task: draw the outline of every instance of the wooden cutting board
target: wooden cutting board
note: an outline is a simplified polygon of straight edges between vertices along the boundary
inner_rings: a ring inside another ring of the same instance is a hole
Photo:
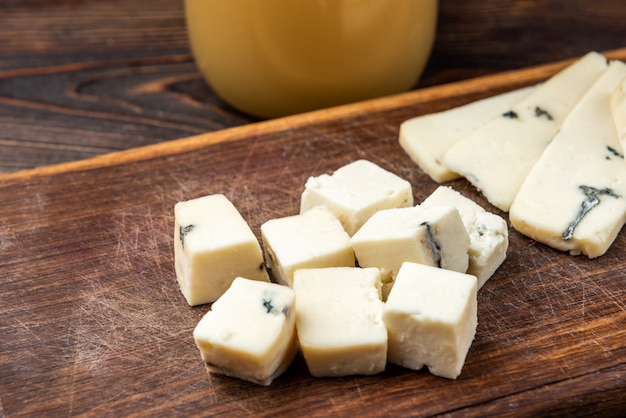
[[[375,377],[311,378],[300,355],[290,369],[267,388],[229,378],[207,375],[193,341],[192,330],[209,306],[188,307],[177,287],[173,266],[173,206],[177,201],[220,192],[231,199],[259,237],[259,226],[268,219],[297,213],[304,182],[309,176],[329,172],[358,158],[368,159],[412,182],[416,203],[438,187],[411,162],[396,142],[401,121],[544,80],[568,63],[558,63],[416,91],[400,95],[226,130],[77,162],[0,176],[0,416],[76,415],[117,416],[140,415],[257,415],[366,416],[373,415],[456,416],[581,414],[602,411],[603,416],[617,415],[626,408],[626,294],[624,282],[626,238],[623,232],[608,252],[598,260],[570,256],[534,242],[511,230],[508,259],[479,293],[479,328],[460,377],[453,381],[393,366]],[[464,179],[449,184],[498,214]],[[606,54],[613,58],[626,59],[625,49]]]

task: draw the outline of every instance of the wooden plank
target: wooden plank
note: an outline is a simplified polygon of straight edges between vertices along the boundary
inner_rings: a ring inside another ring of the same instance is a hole
[[[190,332],[209,306],[188,308],[176,285],[173,269],[173,206],[177,201],[213,193],[227,194],[259,237],[259,226],[268,219],[297,213],[300,194],[307,176],[329,172],[360,157],[368,159],[411,181],[417,203],[437,186],[410,161],[397,144],[398,124],[412,116],[441,110],[496,93],[542,81],[567,63],[559,63],[415,91],[410,93],[211,133],[75,162],[0,176],[0,415],[58,415],[221,414],[295,415],[305,409],[309,415],[473,415],[515,413],[570,413],[579,410],[615,415],[626,406],[624,373],[626,308],[622,273],[626,267],[626,239],[622,233],[607,254],[596,260],[570,256],[547,248],[511,231],[510,254],[498,273],[480,290],[478,332],[459,380],[452,381],[392,366],[379,376],[316,379],[309,376],[302,358],[268,388],[206,373]],[[457,180],[450,185],[497,213],[465,180]],[[609,56],[626,60],[626,49],[610,52]]]

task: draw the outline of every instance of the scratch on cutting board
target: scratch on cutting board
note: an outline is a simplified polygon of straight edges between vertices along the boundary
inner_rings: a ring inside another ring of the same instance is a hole
[[[587,260],[581,260],[585,262],[570,264],[567,276],[552,274],[546,274],[547,270],[537,264],[535,269],[528,270],[528,287],[523,291],[528,293],[533,303],[541,301],[541,305],[535,304],[532,314],[541,317],[546,327],[559,330],[576,345],[576,349],[582,351],[589,350],[600,351],[608,356],[615,356],[613,349],[605,339],[606,335],[621,331],[619,321],[614,321],[612,317],[603,317],[598,319],[594,311],[601,309],[616,312],[609,305],[616,305],[622,313],[625,309],[625,303],[618,293],[602,285],[608,273],[587,268]],[[548,331],[545,335],[546,340],[551,340],[555,334]],[[565,364],[553,363],[554,366],[564,370]],[[537,357],[542,357],[542,353],[536,353]],[[545,357],[553,362],[554,358]],[[606,328],[615,328],[614,332]],[[546,317],[545,313],[549,313],[550,318]],[[538,295],[533,300],[532,295]],[[591,348],[592,345],[598,348]]]
[[[624,294],[615,294],[611,292],[607,289],[601,287],[600,290],[617,306],[618,306],[621,311],[626,311],[626,300],[624,300],[623,295]]]
[[[537,274],[537,277],[541,284],[542,291],[546,301],[546,306],[550,312],[553,317],[557,316],[555,309],[555,307],[550,294],[549,287],[550,283],[555,279],[551,277],[548,278],[547,286],[545,278],[543,274]]]
[[[614,304],[622,311],[626,310],[625,302],[621,296],[614,293],[599,282],[604,276],[604,272],[592,271],[584,266],[574,263],[570,266],[572,270],[570,277],[575,279],[568,280],[561,278],[562,285],[558,288],[564,300],[571,300],[571,304],[578,309],[581,319],[585,320],[588,308],[593,308],[594,304],[594,300],[600,300]],[[577,294],[577,289],[580,294],[579,298],[574,299],[573,296]]]
[[[179,310],[165,306],[163,298],[154,295],[154,287],[148,289],[140,284],[119,289],[110,286],[105,279],[90,279],[91,288],[84,291],[82,302],[78,307],[75,315],[76,323],[73,327],[72,339],[74,344],[71,397],[79,389],[77,385],[89,375],[100,376],[113,373],[120,382],[113,388],[107,388],[108,396],[118,396],[122,393],[134,390],[138,376],[128,371],[135,369],[145,370],[145,364],[152,364],[155,358],[163,360],[160,367],[150,369],[150,373],[141,372],[140,377],[147,385],[149,381],[160,382],[174,380],[179,377],[180,371],[172,372],[180,361],[193,361],[190,354],[180,352],[180,341],[191,335],[190,326],[181,326],[181,324],[192,324],[189,310]]]
[[[72,368],[72,373],[69,394],[70,400],[69,398],[68,412],[67,416],[72,416],[73,412],[74,402],[76,390],[76,382],[79,357],[79,349],[77,345],[74,351],[74,356]]]
[[[355,387],[358,394],[358,397],[360,400],[363,396],[359,382],[359,381],[356,377],[354,380]]]
[[[218,402],[218,397],[215,388],[216,387],[213,381],[211,373],[210,374],[207,370],[207,379],[209,387],[209,390],[206,392],[209,394],[210,400],[210,404],[213,404]]]
[[[170,232],[167,226],[169,219],[167,215],[154,215],[151,207],[146,205],[133,208],[131,211],[127,209],[116,214],[113,229],[116,233],[115,239],[117,243],[115,251],[115,263],[122,263],[124,268],[129,269],[136,265],[145,265],[135,260],[145,260],[150,264],[160,265],[163,255],[160,244],[170,242],[174,232]]]
[[[10,251],[8,250],[17,243],[19,238],[14,229],[6,225],[5,226],[3,221],[0,225],[0,253],[6,252]]]
[[[393,124],[384,124],[381,126],[380,121],[376,121],[377,125],[373,127],[362,121],[353,121],[346,129],[350,136],[342,136],[334,142],[342,144],[344,143],[350,145],[356,144],[360,141],[370,141],[379,142],[384,140],[384,138],[394,138],[394,142],[397,137],[397,125]],[[355,148],[354,152],[355,158],[371,158],[370,147],[364,146],[360,146]],[[390,167],[395,166],[388,157],[394,156],[392,152],[385,154],[376,154],[376,158],[380,161],[386,163]],[[382,127],[386,128],[381,132]]]
[[[257,147],[257,141],[253,141],[247,148],[247,152],[242,160],[240,168],[237,172],[236,177],[232,180],[231,186],[228,192],[232,196],[234,195],[235,191],[242,183],[242,176],[246,175],[248,167]]]
[[[618,358],[619,356],[618,354],[614,353],[612,349],[608,347],[604,344],[602,344],[600,340],[605,337],[604,333],[600,332],[599,335],[596,331],[597,326],[590,329],[590,331],[594,337],[590,339],[590,342],[596,346],[604,353],[614,358]],[[622,331],[617,325],[616,333]],[[613,322],[612,325],[616,325]]]
[[[0,253],[7,251],[14,246],[18,246],[20,241],[19,235],[16,231],[15,225],[10,225],[9,222],[16,223],[22,225],[30,225],[33,216],[40,216],[46,212],[48,198],[45,193],[37,192],[30,198],[30,202],[24,204],[24,207],[28,207],[28,211],[23,213],[11,221],[7,219],[0,219]]]
[[[44,334],[37,330],[33,330],[33,328],[37,328],[41,325],[39,323],[35,323],[31,325],[24,322],[18,318],[14,318],[18,327],[25,331],[31,336],[39,343],[43,345],[46,341],[40,336]],[[32,357],[34,361],[38,361],[37,355],[34,351],[28,350],[24,350],[24,354]]]
[[[196,190],[202,183],[205,179],[195,176],[187,178],[183,181],[179,176],[177,171],[172,167],[162,172],[160,175],[171,178],[172,182],[175,186],[175,187],[168,188],[168,196],[163,195],[161,198],[163,202],[172,202],[172,211],[173,209],[173,204],[186,198],[189,198],[192,190]],[[163,184],[167,184],[170,183],[169,179],[164,178]],[[164,193],[162,187],[160,192]]]

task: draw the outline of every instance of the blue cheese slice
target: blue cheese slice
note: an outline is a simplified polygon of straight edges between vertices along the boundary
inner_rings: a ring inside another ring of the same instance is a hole
[[[450,170],[443,162],[444,155],[450,147],[486,123],[508,111],[512,106],[528,95],[534,90],[535,86],[523,88],[475,101],[468,104],[436,113],[424,115],[407,120],[400,125],[399,138],[400,145],[412,160],[428,175],[435,181],[441,183],[458,178],[460,175]]]
[[[204,315],[193,331],[193,337],[209,373],[222,374],[266,386],[287,369],[295,357],[297,350],[297,341],[295,327],[295,295],[292,289],[277,284],[255,281],[239,277],[232,282],[228,290],[212,305],[211,310]]]
[[[175,220],[174,241],[175,271],[180,290],[190,306],[213,302],[223,294],[237,276],[244,276],[254,280],[269,281],[269,277],[265,269],[262,251],[257,238],[233,204],[223,194],[215,194],[177,203],[174,208]]]
[[[382,320],[383,305],[380,292],[380,270],[373,268],[341,267],[337,268],[301,269],[295,272],[293,288],[296,295],[296,323],[299,345],[308,368],[311,375],[318,377],[358,375],[372,375],[384,371],[387,359],[387,330]]]
[[[331,175],[325,174],[307,179],[301,198],[300,214],[316,206],[322,205],[328,208],[339,220],[349,235],[353,235],[370,216],[382,209],[401,207],[409,207],[413,205],[413,197],[411,183],[367,160],[357,160],[338,169]]]
[[[431,374],[455,380],[460,374],[476,332],[477,322],[477,278],[470,275],[408,262],[402,265],[384,308],[383,319],[388,330],[388,362],[418,371],[426,364]]]
[[[592,52],[565,68],[547,81],[501,116],[482,126],[451,147],[444,156],[444,164],[451,170],[460,174],[473,184],[495,206],[504,211],[508,211],[516,194],[529,171],[558,131],[563,120],[582,96],[606,68],[606,59],[600,54]]]
[[[461,272],[466,272],[469,262],[468,250],[469,238],[457,209],[450,205],[444,206],[400,208],[382,210],[373,215],[350,240],[360,267],[380,267],[388,277],[384,278],[385,285],[383,293],[384,300],[403,261],[409,261]]]
[[[514,201],[510,213],[510,220],[514,228],[523,234],[559,250],[568,251],[572,254],[584,254],[593,259],[605,253],[618,234],[626,219],[626,165],[619,141],[619,136],[612,119],[610,97],[626,75],[626,63],[614,61],[572,111],[553,140],[529,174]]]
[[[622,155],[626,152],[626,79],[624,79],[614,91],[611,96],[611,112],[614,123],[618,132]]]
[[[446,186],[440,186],[419,205],[423,207],[428,207],[440,205],[452,205],[458,210],[469,237],[469,265],[466,273],[477,276],[479,290],[504,261],[506,257],[509,244],[507,222],[501,217],[487,211],[480,205],[451,188]]]
[[[261,226],[261,231],[265,254],[266,264],[276,282],[292,287],[294,271],[301,268],[342,267],[355,267],[355,256],[350,244],[350,238],[336,217],[325,206],[318,206],[301,214],[269,220]]]

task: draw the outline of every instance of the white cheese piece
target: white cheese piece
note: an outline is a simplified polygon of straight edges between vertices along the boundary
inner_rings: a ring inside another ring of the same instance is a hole
[[[399,208],[382,210],[373,215],[350,240],[360,267],[378,267],[395,277],[403,262],[409,261],[462,272],[468,270],[468,256],[469,238],[458,211],[452,206],[435,206],[428,208],[416,206],[409,208]]]
[[[368,218],[378,210],[399,207],[409,207],[413,205],[413,197],[411,183],[367,160],[357,160],[338,169],[332,175],[324,174],[317,177],[310,177],[307,181],[301,197],[300,214],[318,205],[326,206],[340,221],[349,235],[353,235]]]
[[[292,289],[277,284],[250,280],[243,278],[236,278],[229,289],[213,304],[210,311],[205,314],[194,329],[193,336],[202,358],[209,372],[226,375],[266,386],[289,367],[297,352],[297,340],[295,328],[295,294]]]
[[[501,217],[487,211],[475,202],[449,187],[440,186],[421,203],[420,207],[429,207],[439,205],[452,205],[458,210],[469,237],[469,265],[466,273],[477,276],[479,290],[504,261],[506,257],[509,244],[507,222]]]
[[[267,265],[276,282],[292,287],[294,271],[301,268],[342,267],[355,267],[355,256],[350,244],[350,238],[334,215],[323,206],[318,206],[298,215],[269,220],[261,226],[261,231]]]
[[[231,284],[235,277],[242,276],[257,280],[269,281],[269,276],[264,268],[263,255],[258,241],[251,229],[232,203],[224,195],[216,194],[177,203],[174,208],[175,220],[174,243],[175,267],[176,276],[180,289],[188,304],[192,306],[212,302],[221,296]]]
[[[559,250],[568,251],[572,254],[584,254],[592,259],[605,253],[618,234],[626,219],[626,163],[620,150],[619,137],[611,116],[610,97],[626,74],[626,64],[613,60],[605,72],[572,111],[551,143],[528,175],[511,208],[510,219],[513,227],[523,234]]]
[[[399,142],[402,148],[421,169],[435,181],[441,183],[458,178],[460,175],[450,170],[443,163],[443,159],[446,152],[451,146],[484,124],[508,111],[512,106],[534,90],[535,86],[519,89],[472,102],[461,106],[436,113],[424,115],[407,120],[400,125]]]
[[[460,174],[472,183],[495,206],[504,211],[508,211],[515,196],[527,174],[558,130],[564,119],[576,103],[599,76],[606,67],[606,59],[599,53],[589,53],[551,78],[501,116],[484,125],[451,147],[444,156],[444,164],[451,170]]]
[[[382,320],[383,305],[380,292],[380,270],[373,268],[341,267],[337,268],[301,269],[295,272],[293,288],[296,295],[296,323],[299,345],[308,368],[311,375],[318,377],[358,375],[371,375],[384,371],[387,359],[387,330]]]
[[[619,139],[621,147],[621,152],[622,154],[626,153],[626,79],[624,79],[611,95],[611,111],[613,120],[619,135]]]
[[[470,275],[408,262],[403,264],[396,278],[395,284],[384,307],[383,319],[388,330],[388,362],[419,371],[425,364],[432,374],[455,380],[460,374],[470,347],[476,333],[477,321],[477,279]]]

